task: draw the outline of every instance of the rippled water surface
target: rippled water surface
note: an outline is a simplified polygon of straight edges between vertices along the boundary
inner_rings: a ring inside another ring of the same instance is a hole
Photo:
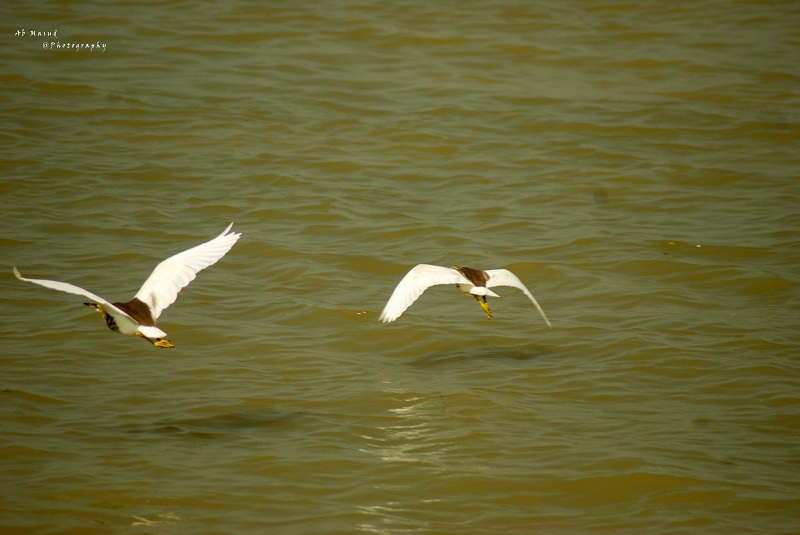
[[[600,2],[408,2],[6,3],[0,9],[5,26],[0,58],[2,132],[0,250],[3,259],[0,376],[0,529],[20,533],[792,533],[800,526],[800,287],[800,53],[800,8],[793,2],[604,3]],[[77,298],[18,281],[10,273],[15,264],[25,276],[70,281],[112,300],[129,300],[159,260],[216,235],[232,220],[244,236],[223,260],[200,274],[159,321],[177,347],[169,352],[113,333]],[[554,324],[549,330],[521,292],[501,287],[489,321],[473,300],[447,287],[430,288],[396,323],[380,324],[377,317],[395,285],[412,265],[423,263],[511,269],[531,288]]]

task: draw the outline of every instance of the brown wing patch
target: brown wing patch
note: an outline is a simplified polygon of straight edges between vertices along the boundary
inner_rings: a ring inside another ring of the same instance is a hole
[[[488,274],[484,271],[465,267],[457,266],[453,267],[458,271],[474,285],[480,287],[484,287],[489,278]]]
[[[148,326],[154,326],[156,323],[149,306],[137,298],[135,298],[126,303],[112,303],[127,314],[141,325]]]

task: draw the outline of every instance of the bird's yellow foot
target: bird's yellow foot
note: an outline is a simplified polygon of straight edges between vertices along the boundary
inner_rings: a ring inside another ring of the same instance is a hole
[[[481,308],[485,311],[487,315],[487,319],[491,319],[491,318],[493,314],[487,302],[479,301]]]
[[[155,347],[164,348],[173,348],[175,347],[169,340],[163,339],[161,339],[154,342],[153,343]]]

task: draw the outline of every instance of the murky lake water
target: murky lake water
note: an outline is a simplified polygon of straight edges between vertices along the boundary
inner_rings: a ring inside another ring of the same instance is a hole
[[[491,3],[423,2],[187,3],[40,3],[0,7],[5,26],[0,66],[3,129],[0,250],[7,272],[2,284],[0,527],[11,533],[794,533],[800,524],[800,334],[800,35],[796,3],[702,2],[684,6],[598,2],[524,3],[505,0]],[[129,299],[159,260],[217,235],[232,220],[244,236],[227,256],[199,276],[159,321],[177,347],[169,352],[110,332],[79,299],[14,280],[13,264],[26,276],[70,281],[115,301]],[[443,286],[428,290],[395,324],[380,324],[377,316],[405,271],[420,262],[481,268],[509,267],[528,285],[554,323],[550,331],[521,292],[501,287],[489,321],[473,300]]]

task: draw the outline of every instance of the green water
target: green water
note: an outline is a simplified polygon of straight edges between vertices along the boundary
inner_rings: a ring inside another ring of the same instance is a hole
[[[0,68],[3,128],[0,252],[6,266],[0,305],[3,344],[0,387],[0,527],[9,532],[86,533],[793,533],[798,525],[800,218],[797,7],[790,3],[698,3],[682,6],[565,2],[556,4],[419,2],[396,3],[104,3],[3,5],[5,27]],[[177,348],[167,351],[112,333],[80,299],[14,280],[13,264],[27,276],[72,282],[114,301],[130,299],[158,261],[218,234],[231,221],[244,236],[223,260],[200,274],[158,321]],[[528,285],[555,325],[549,330],[523,294],[499,288],[490,321],[471,298],[445,287],[431,288],[396,323],[381,325],[377,317],[396,284],[414,264],[425,263],[511,269]],[[53,31],[59,43],[105,43],[106,50],[46,50],[32,31]]]

